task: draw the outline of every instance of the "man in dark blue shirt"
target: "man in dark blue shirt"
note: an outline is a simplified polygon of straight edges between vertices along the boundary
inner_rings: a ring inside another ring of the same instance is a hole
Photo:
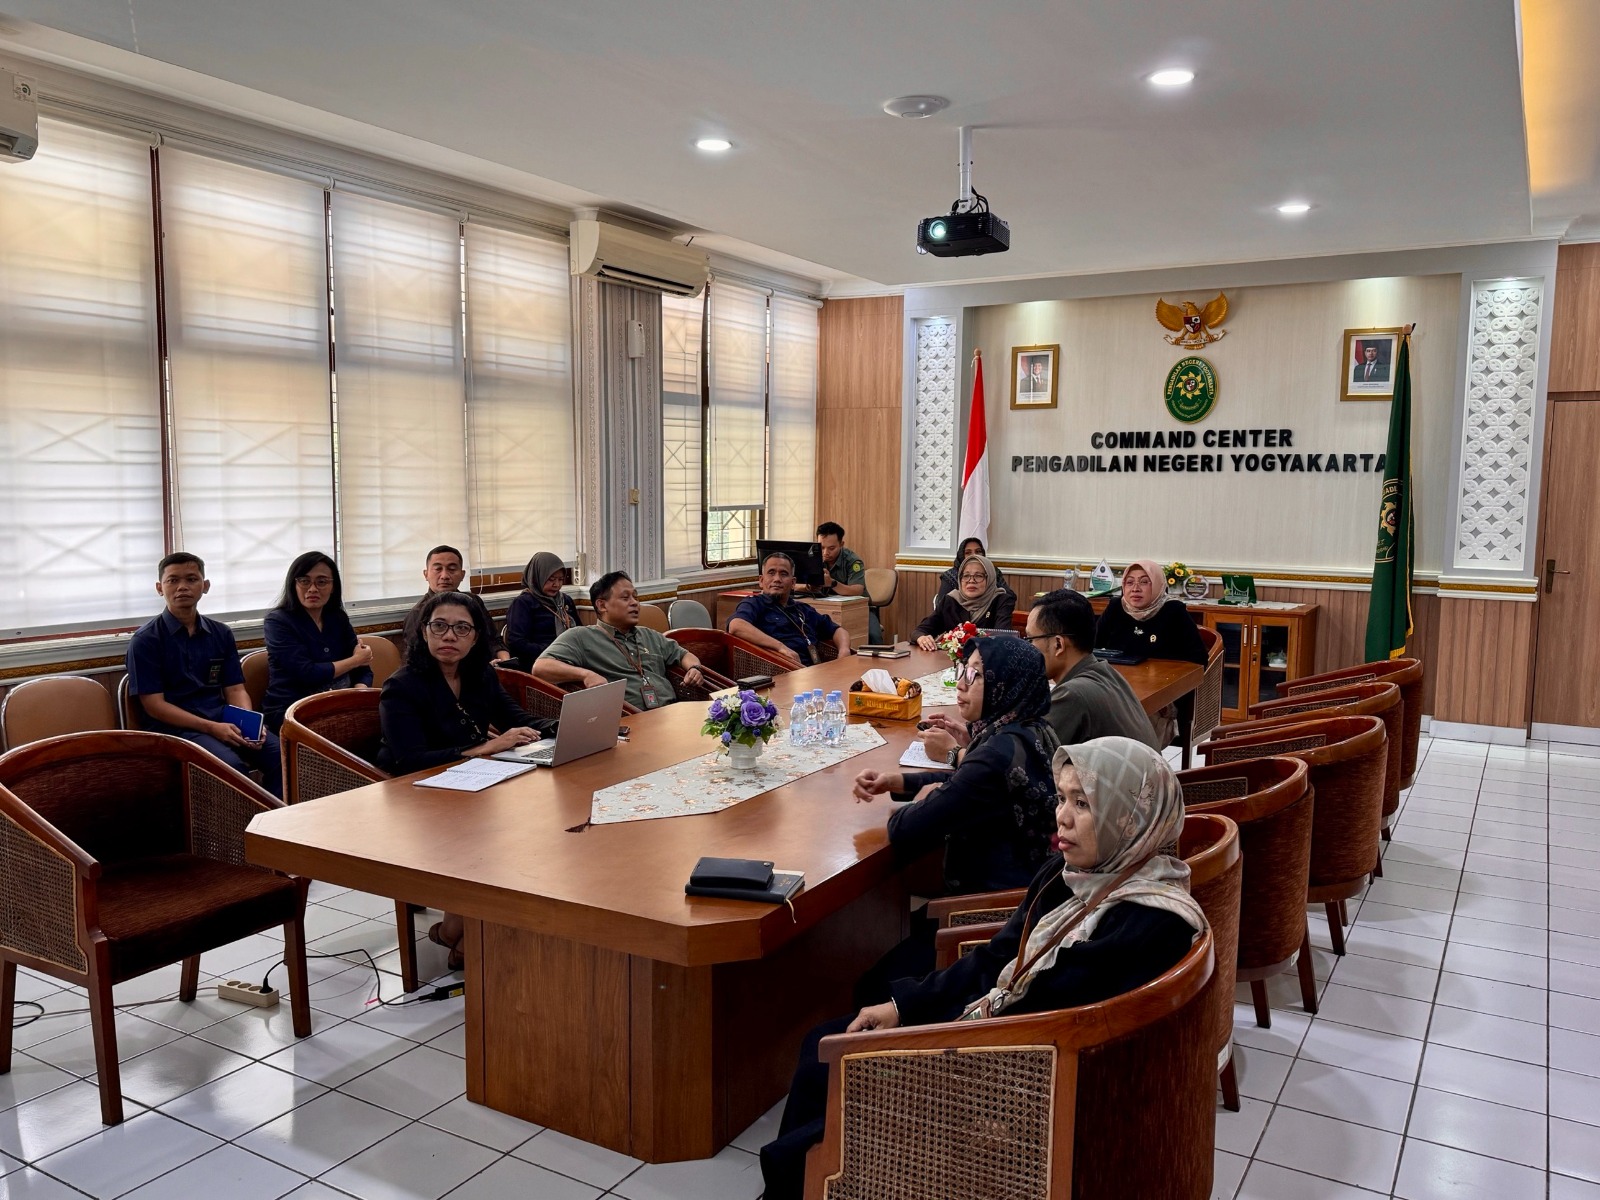
[[[140,628],[129,642],[126,659],[130,693],[138,699],[144,728],[181,737],[202,746],[235,770],[246,772],[253,766],[261,771],[265,788],[277,796],[282,796],[281,760],[278,739],[264,728],[261,741],[249,741],[237,726],[223,719],[225,704],[248,710],[253,707],[245,686],[235,637],[227,627],[198,614],[198,603],[210,587],[201,558],[178,551],[165,557],[158,566],[158,592],[166,602],[166,610]]]
[[[811,665],[821,660],[819,643],[830,640],[841,656],[850,653],[848,634],[829,617],[792,598],[795,585],[794,564],[786,553],[772,552],[761,561],[760,595],[748,597],[739,604],[728,624],[729,633],[775,653],[796,666]]]

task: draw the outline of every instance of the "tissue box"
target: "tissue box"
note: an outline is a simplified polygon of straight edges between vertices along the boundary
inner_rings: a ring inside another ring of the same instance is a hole
[[[919,720],[922,712],[921,687],[917,682],[895,677],[898,694],[893,696],[864,690],[861,680],[853,682],[847,695],[847,711],[850,716],[875,717],[899,720]]]

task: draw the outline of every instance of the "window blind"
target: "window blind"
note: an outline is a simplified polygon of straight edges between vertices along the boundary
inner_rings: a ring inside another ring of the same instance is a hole
[[[455,544],[471,559],[475,550],[468,546],[468,486],[465,457],[462,267],[460,229],[455,219],[338,191],[332,197],[333,291],[342,569],[347,600],[398,598],[423,592],[424,554],[437,543]]]
[[[570,273],[565,247],[524,235],[468,223],[465,231],[470,443],[474,556],[480,566],[522,566],[536,551],[549,550],[566,560],[576,553],[576,493],[571,362]]]
[[[701,369],[704,298],[662,297],[662,350],[664,567],[669,573],[702,569],[702,483],[703,455],[701,409]]]
[[[327,343],[328,333],[324,192],[313,184],[181,151],[163,150],[160,156],[164,267],[174,475],[175,545],[204,557],[212,583],[206,606],[213,613],[261,609],[276,601],[290,560],[310,548],[334,552],[332,449]]]
[[[706,508],[716,510],[761,509],[765,502],[766,397],[767,383],[767,292],[720,280],[712,283],[709,305],[710,333],[710,402],[707,446],[709,487]]]
[[[771,301],[771,394],[769,417],[770,498],[768,512],[768,537],[808,541],[814,533],[814,512],[818,330],[818,311],[813,304],[774,295]]]
[[[142,143],[52,121],[42,121],[40,149],[31,163],[0,169],[0,520],[0,617],[8,633],[57,623],[142,621],[160,606],[152,588],[163,547],[163,504],[149,146]]]

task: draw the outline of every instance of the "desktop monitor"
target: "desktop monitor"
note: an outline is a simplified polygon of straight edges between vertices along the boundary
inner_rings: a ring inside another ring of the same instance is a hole
[[[758,571],[760,562],[770,553],[784,553],[794,562],[796,582],[814,588],[822,587],[825,579],[820,547],[815,541],[783,541],[758,539],[756,543]]]

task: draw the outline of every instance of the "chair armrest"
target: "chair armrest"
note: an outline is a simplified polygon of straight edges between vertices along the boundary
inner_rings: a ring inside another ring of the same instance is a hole
[[[99,933],[95,892],[102,869],[98,861],[7,789],[0,787],[0,877],[27,894],[27,904],[0,904],[0,945],[21,955],[82,974],[88,970],[88,947]]]
[[[683,682],[687,671],[680,665],[668,669],[678,700],[709,700],[713,692],[736,686],[734,682],[705,666],[701,665],[702,683],[693,685]]]
[[[941,930],[955,925],[986,924],[998,921],[1003,924],[1026,896],[1026,889],[1012,889],[1004,891],[931,899],[926,906],[926,916],[936,922],[936,928]],[[996,912],[1003,914],[997,918],[991,914]]]
[[[937,929],[935,937],[936,969],[942,969],[952,965],[967,953],[980,946],[987,944],[1004,926],[1004,921],[999,923],[963,925]]]

